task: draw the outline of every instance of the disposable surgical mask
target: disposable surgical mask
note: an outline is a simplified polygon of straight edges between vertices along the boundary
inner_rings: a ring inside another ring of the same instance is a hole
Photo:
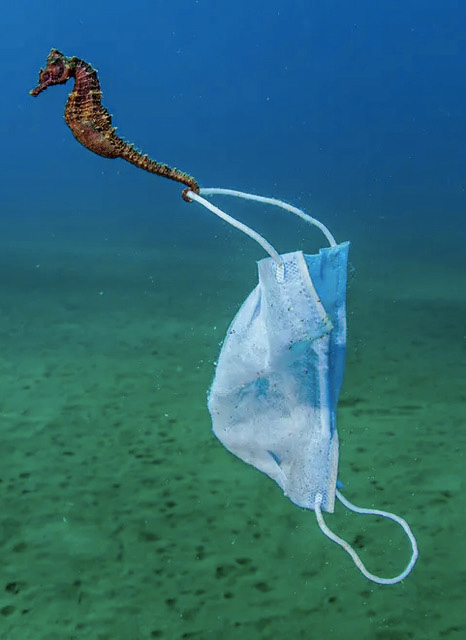
[[[271,256],[258,262],[259,282],[242,305],[229,327],[220,353],[208,399],[214,433],[227,449],[272,478],[296,505],[315,511],[319,526],[325,535],[344,548],[367,578],[380,584],[394,584],[404,579],[412,570],[418,555],[416,541],[406,521],[398,516],[384,511],[359,508],[348,501],[337,488],[338,454],[338,438],[336,420],[337,404],[345,366],[346,334],[346,291],[349,242],[337,244],[331,233],[323,224],[296,208],[277,200],[225,189],[201,189],[199,195],[189,190],[187,195],[257,241]],[[350,510],[358,513],[378,515],[395,521],[404,529],[412,547],[412,558],[403,572],[393,578],[379,578],[368,571],[353,548],[328,528],[321,511],[334,512],[335,496]],[[259,234],[219,209],[202,196],[216,194],[231,195],[278,206],[299,216],[322,231],[329,245],[312,256],[299,251],[281,255]]]

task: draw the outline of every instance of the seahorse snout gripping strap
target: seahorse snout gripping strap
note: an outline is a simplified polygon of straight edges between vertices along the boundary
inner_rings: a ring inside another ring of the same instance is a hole
[[[331,233],[322,223],[294,207],[278,200],[227,189],[200,189],[199,194],[188,190],[186,195],[257,241],[271,257],[259,261],[259,283],[246,300],[231,323],[222,347],[208,401],[214,432],[228,450],[274,479],[288,498],[298,505],[315,511],[318,524],[323,533],[346,550],[364,576],[374,582],[384,585],[399,583],[411,572],[418,555],[416,541],[406,521],[398,516],[384,511],[359,508],[347,501],[337,489],[338,443],[336,424],[336,409],[344,369],[346,342],[346,278],[349,243],[337,244]],[[368,571],[353,548],[328,528],[323,519],[322,511],[334,512],[335,496],[351,511],[393,519],[403,528],[411,544],[412,556],[404,571],[393,578],[381,578]],[[317,255],[307,255],[299,251],[281,255],[259,234],[206,200],[205,195],[229,195],[278,206],[299,216],[322,231],[330,246],[320,250]]]

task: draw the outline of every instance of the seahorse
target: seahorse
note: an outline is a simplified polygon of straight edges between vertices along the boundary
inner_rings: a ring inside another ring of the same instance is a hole
[[[112,116],[102,104],[102,94],[96,70],[89,64],[76,57],[67,57],[56,49],[51,49],[44,69],[40,69],[38,86],[29,92],[33,96],[37,96],[51,85],[64,84],[72,77],[75,81],[74,88],[70,93],[65,107],[64,118],[76,139],[88,149],[101,156],[108,158],[121,158],[144,170],[181,183],[188,187],[182,191],[182,196],[186,201],[192,202],[186,193],[190,190],[199,194],[199,185],[193,177],[177,169],[151,159],[116,134],[116,128],[112,126]]]

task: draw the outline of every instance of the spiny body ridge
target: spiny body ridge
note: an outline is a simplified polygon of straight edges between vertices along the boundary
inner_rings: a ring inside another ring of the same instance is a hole
[[[75,138],[84,146],[98,155],[108,158],[121,158],[144,170],[184,184],[187,188],[182,193],[184,199],[190,201],[186,191],[199,192],[199,185],[193,177],[177,169],[153,160],[117,135],[110,113],[102,104],[102,94],[96,70],[89,64],[75,57],[67,57],[57,50],[52,49],[47,59],[46,67],[40,70],[38,86],[29,93],[35,97],[50,86],[65,83],[72,77],[75,81],[74,88],[70,93],[66,104],[64,117]]]

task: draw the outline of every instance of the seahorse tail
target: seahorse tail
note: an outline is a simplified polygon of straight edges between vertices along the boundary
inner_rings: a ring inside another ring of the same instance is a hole
[[[186,185],[187,189],[183,190],[182,196],[186,201],[191,202],[186,194],[189,189],[198,194],[200,188],[196,180],[190,175],[175,168],[172,168],[165,164],[152,160],[149,156],[138,151],[133,145],[125,143],[124,147],[122,148],[120,157],[141,169],[149,172],[181,183]]]

